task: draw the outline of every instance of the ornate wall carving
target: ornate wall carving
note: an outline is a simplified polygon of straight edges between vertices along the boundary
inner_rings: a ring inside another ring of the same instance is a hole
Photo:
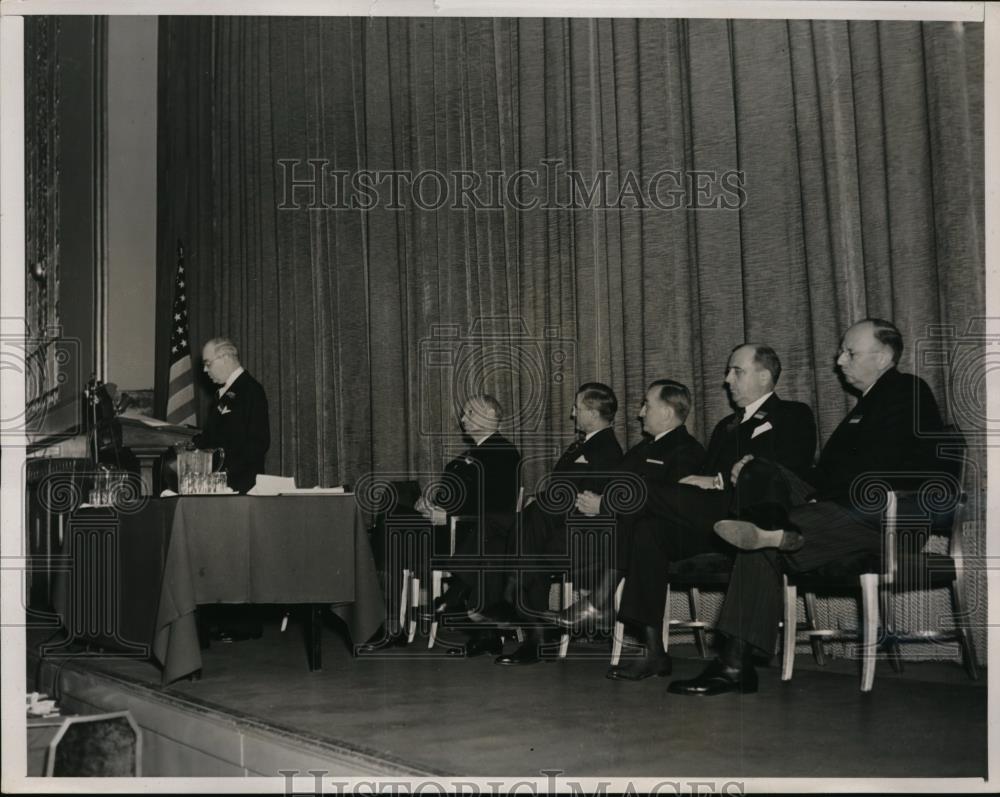
[[[60,23],[57,17],[28,16],[25,21],[25,189],[26,263],[27,267],[25,292],[26,318],[26,401],[28,419],[40,417],[57,402],[60,356],[58,341],[60,336],[59,307],[59,193],[60,145],[59,114],[60,91],[59,42]]]

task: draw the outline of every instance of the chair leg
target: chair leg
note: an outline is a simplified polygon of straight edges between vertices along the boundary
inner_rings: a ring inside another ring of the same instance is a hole
[[[784,590],[784,604],[782,638],[782,664],[781,681],[791,681],[793,672],[797,633],[797,589],[795,585],[788,585],[786,576]]]
[[[403,569],[401,582],[402,580],[399,614],[399,628],[401,631],[406,630],[408,614],[407,610],[408,606],[408,600],[411,588],[410,581],[413,573],[408,569]]]
[[[810,631],[817,631],[818,629],[816,622],[816,597],[814,593],[807,592],[803,594],[806,619],[807,625]],[[810,643],[814,659],[818,665],[825,666],[826,663],[825,652],[822,639],[816,635],[810,634]]]
[[[562,585],[561,600],[561,609],[565,611],[568,608],[572,601],[573,585],[572,581],[564,580]],[[569,631],[562,633],[560,639],[559,658],[565,658],[567,654],[570,638]]]
[[[878,601],[879,575],[872,573],[860,575],[862,599],[862,630],[860,642],[862,661],[861,692],[870,692],[873,686],[876,662],[876,651],[878,643],[878,630],[879,618]]]
[[[882,646],[886,652],[892,670],[897,673],[902,673],[903,665],[900,653],[900,647],[895,635],[895,629],[894,604],[892,592],[893,586],[889,584],[881,583],[879,596],[883,630]]]
[[[614,626],[613,634],[612,647],[611,666],[617,666],[620,660],[623,645],[624,633],[624,624],[620,621],[616,619]],[[623,577],[616,588],[614,600],[615,614],[617,618],[620,606],[625,580]]]
[[[428,642],[428,649],[432,649],[436,642],[436,637],[439,625],[438,614],[434,609],[438,599],[442,593],[442,589],[443,571],[434,569],[432,572],[432,589],[431,593],[430,606],[432,614],[432,619]]]
[[[669,646],[671,611],[671,588],[668,582],[666,591],[662,633],[662,642],[664,651],[669,651]]]
[[[415,638],[419,613],[420,595],[420,579],[414,575],[411,579],[411,600],[409,625],[407,635],[407,642],[412,643]]]
[[[704,659],[708,656],[708,651],[704,626],[700,618],[700,591],[696,588],[692,587],[688,592],[690,614],[691,616],[691,626],[699,656]]]
[[[972,680],[978,680],[977,660],[969,624],[969,616],[965,602],[964,575],[960,570],[950,588],[954,613],[954,621],[961,648],[964,667]]]

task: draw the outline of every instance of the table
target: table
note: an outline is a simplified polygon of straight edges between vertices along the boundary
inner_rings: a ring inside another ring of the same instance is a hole
[[[26,733],[27,739],[27,759],[26,776],[31,777],[41,777],[45,775],[46,763],[49,744],[62,726],[63,722],[69,715],[62,715],[50,718],[36,717],[28,717]]]
[[[372,636],[384,620],[385,608],[363,519],[352,495],[260,497],[240,496],[193,496],[145,500],[131,513],[92,509],[78,510],[71,517],[63,545],[64,572],[57,576],[55,604],[70,637],[61,644],[84,640],[115,651],[117,655],[155,658],[163,668],[162,683],[168,683],[202,669],[195,611],[198,604],[236,603],[312,604],[311,669],[320,669],[319,606],[328,605],[347,623],[353,642],[360,643]]]

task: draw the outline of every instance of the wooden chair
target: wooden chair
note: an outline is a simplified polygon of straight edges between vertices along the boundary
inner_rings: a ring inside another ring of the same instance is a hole
[[[969,678],[977,679],[978,673],[965,596],[964,533],[963,522],[968,498],[964,491],[965,463],[963,458],[957,479],[943,472],[918,493],[887,492],[886,496],[883,552],[881,556],[861,556],[832,568],[785,578],[783,636],[782,680],[790,680],[792,676],[796,643],[802,633],[811,642],[818,663],[825,663],[822,646],[825,641],[857,641],[861,651],[861,691],[869,692],[873,687],[878,648],[884,649],[894,670],[903,670],[899,646],[907,642],[958,641]],[[896,592],[936,589],[942,587],[949,589],[954,627],[950,629],[935,628],[905,632],[895,629],[894,600]],[[818,629],[815,622],[815,593],[848,592],[851,586],[861,589],[861,623],[857,632]],[[931,535],[948,537],[948,553],[939,554],[923,550]],[[797,622],[797,592],[804,590],[807,621],[804,627]],[[916,498],[919,511],[900,516],[902,498]]]
[[[722,553],[706,553],[671,563],[665,601],[663,621],[663,645],[665,650],[669,650],[669,638],[671,629],[692,631],[699,654],[703,659],[708,657],[706,632],[709,628],[702,616],[701,605],[701,590],[724,592],[728,586],[732,567],[732,558]],[[671,589],[687,591],[690,616],[687,620],[673,619],[671,615]],[[618,666],[624,642],[624,624],[616,620],[613,633],[611,665]],[[625,581],[624,577],[619,582],[615,595],[615,611],[617,616]]]
[[[431,626],[428,638],[428,649],[432,649],[436,643],[439,626],[439,613],[432,610],[438,598],[443,594],[443,585],[444,579],[451,575],[451,571],[440,568],[431,569],[431,588],[428,601],[431,612]],[[448,517],[449,533],[449,556],[455,556],[457,540],[457,530],[460,523],[476,523],[480,518],[475,515],[452,515]],[[514,514],[519,516],[526,505],[524,486],[520,486]],[[412,642],[415,636],[417,612],[412,614],[408,635],[408,641]],[[411,588],[411,605],[419,608],[419,579],[417,585],[415,593]],[[518,627],[517,634],[519,641],[523,641],[523,631]],[[565,645],[568,645],[568,635],[565,635]],[[562,593],[565,595],[565,585]]]
[[[45,775],[51,777],[142,777],[142,734],[128,710],[95,715],[67,717],[49,744]]]

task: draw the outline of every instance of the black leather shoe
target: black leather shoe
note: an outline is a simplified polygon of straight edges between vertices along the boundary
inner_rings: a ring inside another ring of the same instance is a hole
[[[735,547],[742,550],[749,551],[771,548],[784,552],[792,552],[802,549],[805,539],[798,531],[777,529],[771,530],[762,528],[748,521],[740,520],[723,520],[717,522],[714,526],[715,533]]]
[[[370,640],[366,643],[358,646],[355,650],[355,655],[362,654],[370,654],[375,652],[398,647],[405,647],[408,643],[408,635],[403,632],[398,632],[390,634],[379,632]]]
[[[736,517],[741,520],[749,521],[760,528],[769,530],[780,529],[786,529],[799,530],[791,522],[786,509],[784,505],[772,502],[762,502],[743,507]]]
[[[542,662],[538,641],[528,640],[518,647],[513,653],[498,656],[495,660],[495,664],[506,665],[523,665],[534,664]]]
[[[554,622],[562,628],[570,630],[587,623],[600,627],[606,627],[606,613],[599,610],[586,600],[580,600],[554,617]]]
[[[469,658],[487,654],[496,655],[502,653],[503,645],[503,637],[499,634],[481,634],[471,638],[461,647],[447,648],[447,656],[462,656]]]
[[[456,613],[465,611],[467,607],[467,602],[468,598],[471,594],[471,588],[464,584],[460,585],[453,585],[443,594],[434,599],[433,612],[443,612]]]
[[[734,692],[745,694],[757,693],[758,689],[758,680],[756,672],[751,666],[745,665],[741,670],[725,666],[721,661],[715,660],[695,679],[674,681],[669,684],[668,692],[675,694],[705,696]]]
[[[658,659],[654,661],[650,661],[645,658],[626,666],[618,666],[610,668],[605,676],[609,679],[614,680],[639,681],[651,677],[664,677],[672,674],[672,661],[669,655],[664,659]]]

